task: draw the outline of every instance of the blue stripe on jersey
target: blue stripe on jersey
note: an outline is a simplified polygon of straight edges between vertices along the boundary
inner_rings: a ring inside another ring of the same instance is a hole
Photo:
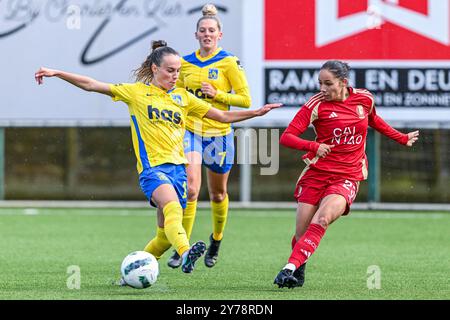
[[[138,140],[139,146],[139,154],[143,169],[147,169],[151,168],[148,158],[148,157],[144,142],[141,136],[136,117],[133,114],[131,117],[134,125]]]
[[[206,61],[201,61],[196,57],[196,53],[195,52],[189,55],[183,57],[184,60],[201,68],[205,67],[209,65],[219,61],[229,56],[233,56],[233,55],[224,50],[221,50],[217,55]]]

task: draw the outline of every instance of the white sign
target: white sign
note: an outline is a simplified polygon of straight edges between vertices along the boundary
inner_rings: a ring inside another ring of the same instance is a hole
[[[182,55],[189,54],[200,47],[194,36],[198,19],[202,16],[201,9],[206,2],[197,0],[100,0],[96,1],[86,0],[0,0],[0,65],[2,72],[0,79],[0,86],[2,94],[0,105],[0,126],[20,125],[128,125],[129,120],[127,108],[123,103],[115,103],[106,96],[82,91],[59,79],[45,78],[43,86],[38,86],[34,80],[34,72],[41,66],[87,75],[101,81],[113,83],[122,82],[133,82],[132,71],[140,66],[150,52],[151,41],[162,39]],[[219,11],[219,15],[224,27],[224,35],[220,45],[226,50],[240,57],[242,39],[241,28],[242,2],[238,0],[214,1]]]

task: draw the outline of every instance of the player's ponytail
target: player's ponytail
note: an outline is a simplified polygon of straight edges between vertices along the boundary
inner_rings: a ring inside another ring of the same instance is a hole
[[[216,16],[218,11],[214,4],[205,4],[202,9],[202,12],[203,16]]]
[[[327,70],[332,73],[335,77],[342,80],[347,79],[349,79],[349,71],[350,69],[349,64],[338,60],[332,60],[325,62],[320,69],[321,70]]]
[[[197,31],[199,27],[201,21],[208,19],[216,20],[219,31],[222,31],[222,24],[220,20],[217,15],[218,11],[215,5],[213,4],[205,4],[202,9],[202,12],[203,16],[198,20],[197,25]]]
[[[163,40],[153,40],[151,44],[152,52],[161,47],[165,47],[167,46],[167,42]]]
[[[167,46],[167,42],[163,40],[155,40],[151,42],[151,47],[152,51],[138,69],[134,70],[134,74],[136,81],[140,82],[149,83],[153,80],[153,72],[151,66],[154,64],[159,67],[160,66],[165,55],[171,54],[179,56],[178,52],[172,48]]]

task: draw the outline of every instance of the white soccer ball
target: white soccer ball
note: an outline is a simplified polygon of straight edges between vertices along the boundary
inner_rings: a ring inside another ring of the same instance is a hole
[[[134,288],[140,289],[149,287],[156,282],[159,274],[159,267],[157,259],[151,254],[147,252],[143,251],[135,251],[126,256],[123,261],[121,265],[121,274],[126,283],[130,286]]]

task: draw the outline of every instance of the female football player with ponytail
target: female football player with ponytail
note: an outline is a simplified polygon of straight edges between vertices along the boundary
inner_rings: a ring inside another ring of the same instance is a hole
[[[325,63],[321,68],[319,74],[320,92],[311,98],[297,113],[281,137],[279,142],[286,147],[308,152],[303,156],[306,167],[298,180],[294,195],[297,201],[296,231],[291,243],[292,252],[285,267],[279,272],[274,281],[278,286],[291,288],[304,285],[306,262],[317,248],[328,227],[341,216],[349,213],[350,207],[358,192],[360,181],[367,179],[368,171],[368,164],[365,152],[367,131],[369,126],[398,143],[410,147],[418,140],[419,132],[415,131],[404,134],[394,129],[377,115],[372,94],[364,89],[356,89],[348,86],[349,68],[347,63],[333,60]],[[307,141],[299,137],[312,124],[316,133],[316,141]]]
[[[193,271],[196,260],[202,256],[206,249],[206,243],[199,241],[190,246],[188,238],[182,224],[182,218],[187,196],[186,159],[183,148],[183,138],[187,116],[203,117],[225,123],[237,122],[265,114],[280,104],[266,105],[260,109],[245,111],[223,111],[215,108],[205,101],[197,98],[183,88],[174,88],[181,68],[181,61],[178,53],[163,41],[154,41],[152,45],[152,52],[135,72],[137,82],[129,84],[114,84],[104,83],[88,77],[58,70],[40,68],[35,74],[35,80],[42,85],[44,77],[58,77],[82,89],[111,96],[114,101],[124,101],[128,106],[134,151],[136,155],[140,186],[151,204],[157,207],[157,222],[158,226],[155,238],[150,241],[144,249],[159,259],[164,252],[173,246],[182,258],[182,272],[189,273]]]
[[[207,168],[208,189],[212,212],[213,229],[210,235],[210,244],[205,255],[205,265],[212,268],[217,262],[219,250],[228,216],[228,202],[227,184],[234,157],[234,136],[232,126],[212,119],[201,118],[194,115],[188,117],[186,124],[186,132],[184,141],[185,151],[189,164],[187,169],[188,181],[188,198],[183,223],[189,238],[193,227],[201,184],[202,164]],[[229,110],[230,106],[248,108],[251,104],[251,99],[245,73],[237,57],[219,47],[219,42],[222,37],[222,24],[217,14],[217,8],[211,4],[206,4],[202,10],[203,16],[197,21],[195,36],[199,43],[198,50],[182,58],[182,68],[177,86],[184,88],[221,110]],[[167,264],[173,268],[179,267],[181,263],[180,255],[175,251]]]

